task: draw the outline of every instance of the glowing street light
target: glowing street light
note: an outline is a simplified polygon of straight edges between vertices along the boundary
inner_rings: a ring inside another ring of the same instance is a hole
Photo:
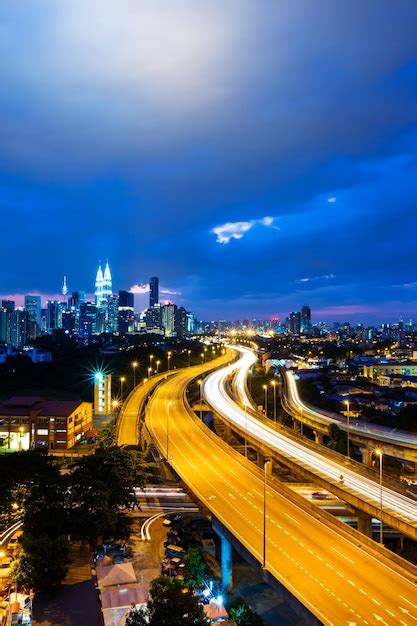
[[[191,351],[189,348],[187,353],[188,355],[188,367],[190,367],[190,363]]]
[[[136,368],[138,367],[138,363],[139,362],[136,361],[132,362],[133,373],[134,379],[134,387],[136,387]]]
[[[382,483],[383,475],[383,453],[382,449],[378,448],[373,452],[379,457],[380,481],[380,543],[383,544],[383,523],[382,519],[383,507],[383,481]]]
[[[205,354],[203,351],[201,354],[202,365],[204,362],[205,358]]]
[[[112,402],[112,406],[114,412],[118,407],[120,403],[119,402],[117,399],[114,399]]]
[[[264,408],[265,416],[268,417],[267,411],[268,401],[268,387],[265,383],[263,386],[264,392]]]
[[[346,408],[347,407],[346,411],[347,425],[348,429],[347,430],[347,455],[349,459],[350,457],[350,403],[349,399],[345,401]]]
[[[167,368],[169,372],[170,370],[170,361],[172,354],[172,353],[170,350],[167,354]]]
[[[149,355],[150,367],[152,368],[153,363],[152,362],[154,358],[154,355],[152,354]]]
[[[272,382],[271,380],[271,386],[273,387],[273,391],[274,409],[274,421],[277,422],[277,414],[276,395],[276,382],[274,379]]]
[[[120,393],[121,399],[123,402],[123,385],[126,380],[125,376],[121,376],[123,377],[120,377]]]

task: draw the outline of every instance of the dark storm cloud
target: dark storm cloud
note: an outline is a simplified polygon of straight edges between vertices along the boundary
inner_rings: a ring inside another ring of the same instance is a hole
[[[340,306],[340,314],[356,311],[382,317],[385,302],[390,315],[414,310],[414,288],[392,286],[415,283],[413,237],[417,225],[416,150],[417,72],[416,3],[368,0],[331,1],[199,2],[172,0],[102,2],[87,0],[63,3],[41,0],[24,5],[6,0],[0,8],[0,121],[1,211],[3,232],[0,290],[4,293],[36,289],[53,292],[66,272],[73,288],[90,288],[98,258],[110,258],[118,287],[129,287],[157,273],[203,316],[283,313],[308,301],[317,309]],[[241,238],[219,243],[216,239],[223,226],[245,224]],[[13,271],[5,269],[9,258],[15,259]],[[264,217],[273,217],[272,224],[262,224]]]

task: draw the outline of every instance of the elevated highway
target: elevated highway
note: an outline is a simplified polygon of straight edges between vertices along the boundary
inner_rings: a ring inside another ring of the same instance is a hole
[[[175,470],[210,511],[260,563],[265,556],[266,570],[298,599],[320,623],[332,625],[374,624],[407,626],[417,621],[416,573],[389,559],[386,551],[370,540],[365,541],[356,531],[335,525],[296,494],[290,495],[283,486],[228,446],[199,421],[187,403],[185,392],[193,377],[200,376],[209,371],[211,365],[207,364],[189,371],[179,372],[158,386],[146,407],[146,423],[161,453],[165,455]],[[263,552],[264,504],[266,508],[266,553]],[[266,485],[264,500],[264,476]]]
[[[242,356],[239,361],[213,373],[205,381],[203,390],[206,401],[218,414],[243,436],[254,442],[263,454],[283,458],[289,465],[302,470],[307,477],[327,488],[357,509],[379,519],[413,539],[417,541],[417,503],[414,499],[396,491],[384,483],[381,490],[380,484],[367,475],[366,470],[363,475],[359,470],[360,465],[353,469],[349,462],[341,463],[331,458],[326,457],[324,447],[320,452],[289,437],[276,425],[255,411],[247,394],[246,385],[247,373],[253,363],[255,358],[251,351],[245,348],[237,347]],[[241,404],[237,404],[230,396],[226,387],[227,378],[236,373],[236,387]],[[343,483],[339,478],[343,474]]]
[[[303,402],[299,396],[296,381],[292,372],[280,366],[280,373],[283,382],[281,396],[284,408],[291,416],[309,426],[317,433],[327,433],[331,424],[335,424],[341,429],[350,433],[351,441],[362,448],[365,459],[369,461],[371,450],[383,446],[385,454],[407,461],[417,462],[417,436],[400,430],[387,428],[382,426],[364,422],[360,422],[352,417],[349,421],[342,415],[315,408]]]

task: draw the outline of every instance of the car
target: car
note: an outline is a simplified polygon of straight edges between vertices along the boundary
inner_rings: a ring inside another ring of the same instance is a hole
[[[311,495],[312,499],[325,500],[330,500],[334,499],[333,495],[328,492],[313,492]]]
[[[185,550],[179,546],[177,546],[173,544],[169,544],[165,549],[165,553],[167,557],[171,558],[176,557],[180,557],[184,554]]]
[[[176,523],[180,521],[182,516],[179,514],[169,514],[164,518],[163,525],[167,527],[169,527]]]

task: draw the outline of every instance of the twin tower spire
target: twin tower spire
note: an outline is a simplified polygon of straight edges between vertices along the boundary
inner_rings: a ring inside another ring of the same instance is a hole
[[[101,307],[107,305],[108,297],[112,295],[112,280],[110,268],[108,262],[107,262],[103,273],[100,262],[96,277],[95,286],[95,298],[96,306]]]

